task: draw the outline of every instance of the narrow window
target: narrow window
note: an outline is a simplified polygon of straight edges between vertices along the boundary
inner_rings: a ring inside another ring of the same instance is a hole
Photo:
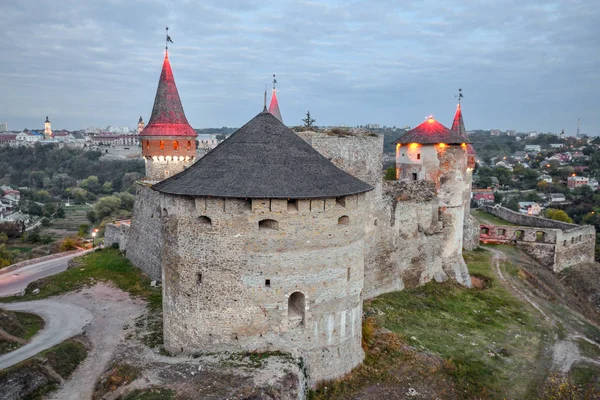
[[[177,140],[176,139],[173,143],[173,150],[178,150],[179,146],[179,144]]]
[[[419,153],[417,153],[417,159],[420,160],[421,158],[421,154]]]
[[[190,151],[191,149],[191,141],[187,141],[187,151]]]
[[[288,200],[287,203],[287,208],[288,212],[294,212],[298,211],[298,200]]]
[[[563,242],[563,246],[566,247],[567,247],[567,240],[564,240]]]
[[[347,216],[342,216],[338,218],[338,224],[341,225],[349,225],[349,217]]]
[[[290,295],[288,302],[288,321],[291,326],[303,326],[305,317],[305,297],[303,293],[299,292],[295,292]]]
[[[150,148],[150,146],[149,141],[146,141],[146,150],[149,150]]]
[[[336,205],[343,207],[346,207],[346,197],[337,197],[336,200]]]
[[[412,180],[415,181],[417,180],[417,173],[412,173]]]
[[[212,225],[212,221],[209,217],[205,216],[200,216],[198,219],[199,224],[201,225],[205,225],[209,226]]]
[[[202,273],[197,273],[197,283],[198,285],[202,283]]]
[[[164,142],[162,139],[160,142],[160,150],[164,150]]]
[[[347,281],[350,281],[351,273],[351,269],[349,266],[347,269]]]
[[[259,221],[259,230],[277,230],[279,229],[278,225],[278,221],[270,219],[267,219]]]
[[[572,237],[571,240],[571,244],[575,243],[574,242],[574,239],[576,238]]]
[[[265,287],[269,288],[271,287],[271,283],[270,279],[266,279],[265,282]]]

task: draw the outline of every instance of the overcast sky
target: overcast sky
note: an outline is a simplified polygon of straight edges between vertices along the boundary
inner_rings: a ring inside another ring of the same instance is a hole
[[[261,111],[264,86],[277,73],[279,103],[285,124],[298,125],[308,109],[319,125],[379,123],[390,126],[416,126],[430,113],[448,127],[452,123],[458,87],[464,89],[463,111],[467,129],[505,129],[576,132],[577,119],[581,117],[581,132],[600,135],[600,8],[597,0],[580,1],[474,0],[445,1],[439,0],[278,1],[218,0],[187,1],[81,0],[73,1],[1,0],[0,9],[2,63],[0,67],[0,121],[7,121],[11,130],[40,128],[48,114],[54,128],[74,129],[95,126],[135,126],[140,115],[149,120],[164,54],[164,29],[167,25],[174,43],[169,50],[171,64],[187,117],[193,128],[240,126]]]

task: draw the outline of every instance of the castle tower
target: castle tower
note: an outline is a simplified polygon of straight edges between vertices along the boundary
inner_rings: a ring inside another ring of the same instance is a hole
[[[407,132],[395,141],[396,146],[396,158],[397,180],[427,180],[435,183],[442,206],[440,210],[446,236],[444,247],[442,253],[442,265],[446,273],[456,278],[458,282],[467,286],[471,285],[466,265],[462,257],[463,228],[465,215],[465,199],[469,196],[466,192],[470,190],[467,173],[467,146],[468,140],[464,134],[464,125],[459,105],[453,126],[453,131],[447,128],[430,116],[422,124]]]
[[[152,204],[154,217],[161,221],[164,242],[161,261],[163,281],[164,343],[168,352],[190,354],[202,351],[284,351],[304,358],[311,386],[321,380],[337,378],[350,371],[362,361],[364,353],[361,347],[362,293],[364,278],[364,216],[366,212],[365,192],[372,190],[371,186],[339,169],[267,111],[263,111],[189,168],[177,175],[152,186],[159,200]]]
[[[275,74],[273,74],[273,79],[272,96],[268,111],[273,115],[281,122],[283,122],[279,107],[277,98],[276,93],[276,88],[275,86],[277,82],[275,78]]]
[[[141,115],[138,121],[137,134],[140,135],[143,130],[145,126],[145,123]]]
[[[53,136],[51,128],[51,124],[49,120],[48,116],[46,116],[44,134],[44,138],[45,140],[52,139]]]
[[[196,140],[197,134],[187,121],[180,99],[168,57],[168,51],[166,51],[151,117],[148,123],[139,135],[142,146],[142,154],[145,160],[146,170],[146,178],[150,181],[160,181],[182,171],[196,160]]]

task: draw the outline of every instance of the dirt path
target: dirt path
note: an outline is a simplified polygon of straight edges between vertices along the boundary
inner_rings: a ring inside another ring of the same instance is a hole
[[[600,344],[595,342],[579,332],[573,330],[566,338],[559,340],[558,335],[555,335],[555,343],[552,349],[552,369],[566,375],[575,363],[584,362],[600,365],[600,359],[593,359],[582,355],[577,340],[580,339],[598,347],[600,350]],[[501,251],[491,248],[485,248],[493,254],[492,261],[494,270],[504,285],[517,297],[528,303],[543,315],[543,316],[554,328],[563,325],[563,321],[548,310],[545,310],[542,301],[538,302],[533,293],[527,294],[513,283],[511,279],[506,279],[502,272],[501,263],[507,259],[505,254]],[[587,323],[594,325],[592,322],[585,319]],[[584,318],[573,312],[580,319]]]
[[[128,332],[124,327],[133,325],[133,321],[145,311],[146,306],[144,301],[130,298],[129,294],[106,284],[101,283],[90,288],[84,289],[76,293],[69,293],[58,298],[62,301],[77,304],[90,312],[93,317],[85,332],[93,346],[86,359],[77,369],[70,379],[65,382],[57,391],[51,394],[48,398],[58,400],[77,400],[90,399],[96,382],[109,363],[118,344],[124,339]]]

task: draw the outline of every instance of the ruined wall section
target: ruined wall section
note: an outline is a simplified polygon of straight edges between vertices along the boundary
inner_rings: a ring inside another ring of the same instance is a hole
[[[539,261],[550,268],[555,272],[559,272],[566,268],[585,262],[594,262],[596,230],[592,225],[577,225],[518,213],[503,207],[485,206],[486,211],[507,221],[522,226],[514,227],[489,227],[482,224],[482,229],[486,229],[497,239],[503,239],[507,242],[513,242],[524,248]],[[484,241],[491,239],[483,233],[480,238]],[[544,239],[540,240],[538,232],[544,233]],[[498,235],[499,231],[506,235]],[[524,235],[517,234],[518,230]],[[534,227],[539,229],[527,228]]]
[[[163,211],[160,206],[159,193],[155,192],[147,184],[139,183],[135,185],[137,192],[133,210],[133,217],[130,227],[126,247],[121,249],[126,251],[127,258],[137,267],[153,279],[158,280],[162,280],[161,265],[161,256],[163,244],[163,239],[161,221],[163,215]]]
[[[164,344],[168,352],[190,354],[203,351],[285,351],[302,356],[307,366],[311,385],[321,380],[336,378],[348,372],[362,361],[364,354],[361,347],[362,295],[364,275],[364,232],[365,198],[363,194],[345,197],[342,202],[330,199],[292,201],[269,199],[257,200],[197,198],[193,199],[166,195],[160,196],[165,244],[162,261],[163,277]]]

